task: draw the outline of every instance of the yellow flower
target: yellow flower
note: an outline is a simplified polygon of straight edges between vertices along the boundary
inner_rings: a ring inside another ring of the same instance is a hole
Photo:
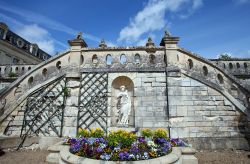
[[[154,158],[158,156],[157,155],[156,152],[151,151],[150,153],[149,151],[149,155]]]
[[[168,134],[167,130],[166,130],[162,128],[159,128],[155,130],[154,135],[155,137],[164,138],[168,138],[167,134]]]

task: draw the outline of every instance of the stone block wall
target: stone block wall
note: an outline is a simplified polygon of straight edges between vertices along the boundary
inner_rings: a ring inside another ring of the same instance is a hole
[[[1,131],[6,133],[4,134],[6,135],[15,136],[19,136],[21,133],[23,123],[23,119],[25,110],[25,102],[24,102],[14,111],[5,119],[1,125]]]
[[[146,127],[150,128],[163,127],[168,127],[167,115],[167,111],[166,84],[166,77],[165,72],[151,73],[142,73],[132,72],[130,73],[109,73],[109,100],[109,104],[111,104],[112,99],[111,97],[116,95],[111,95],[112,82],[117,78],[124,76],[129,78],[133,81],[134,85],[134,105],[133,103],[134,109],[134,114],[135,120],[134,127],[144,128]],[[109,111],[113,109],[109,105]],[[123,85],[122,81],[120,85]]]
[[[243,138],[248,137],[250,133],[247,120],[243,114],[237,110],[233,104],[225,97],[217,91],[197,81],[183,75],[180,77],[168,77],[168,87],[170,120],[171,132],[170,130],[171,137],[188,138],[194,138],[191,142],[196,143],[195,138],[199,140],[201,138],[220,138],[226,140],[228,145],[222,145],[225,147],[232,147],[236,148],[233,139],[238,138]],[[201,143],[195,145],[197,146],[201,146]],[[212,140],[211,147],[214,144]]]

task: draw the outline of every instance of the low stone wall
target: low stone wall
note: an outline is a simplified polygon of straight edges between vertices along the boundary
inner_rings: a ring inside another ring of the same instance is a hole
[[[160,157],[153,159],[137,161],[123,161],[118,163],[128,164],[126,163],[133,164],[150,164],[154,163],[167,164],[190,164],[190,163],[194,164],[198,164],[198,159],[194,156],[195,152],[195,150],[191,148],[187,147],[173,147],[173,149],[171,153],[165,156]],[[50,162],[62,164],[76,164],[74,163],[81,164],[87,163],[90,164],[105,164],[103,163],[110,164],[115,164],[118,162],[116,161],[110,161],[96,160],[88,158],[81,157],[73,154],[69,152],[69,146],[65,145],[58,144],[50,147],[47,149],[52,153],[47,156],[47,162]]]

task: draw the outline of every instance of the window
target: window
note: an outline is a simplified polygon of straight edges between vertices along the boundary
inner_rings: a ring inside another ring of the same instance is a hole
[[[45,76],[47,75],[47,69],[45,67],[42,72],[42,75]]]
[[[92,58],[92,62],[93,64],[97,64],[98,62],[98,58],[96,54],[94,54]]]
[[[238,63],[236,63],[236,67],[239,68],[240,68],[240,64]]]
[[[15,58],[13,58],[13,64],[18,64],[19,63],[19,59]]]
[[[233,64],[231,63],[229,63],[229,68],[232,69],[233,69]]]
[[[218,74],[217,77],[221,85],[222,83],[223,85],[224,81],[223,78],[221,74]]]
[[[151,54],[149,56],[149,63],[151,64],[155,64],[155,55]]]
[[[57,69],[61,69],[61,61],[57,61],[56,65]]]
[[[125,54],[122,54],[120,57],[120,62],[122,65],[126,64],[126,58]]]
[[[193,67],[193,61],[190,59],[188,59],[188,63],[189,69],[192,69]]]
[[[43,60],[47,60],[47,58],[48,58],[46,54],[44,54],[42,55],[43,59]]]
[[[31,85],[33,82],[33,76],[31,76],[28,80],[28,84]]]
[[[134,63],[136,64],[140,64],[141,63],[141,59],[139,54],[135,54],[134,59]]]
[[[203,66],[203,75],[206,76],[208,75],[208,70],[206,66]]]
[[[108,66],[112,65],[113,60],[111,55],[109,53],[106,57],[106,63]]]
[[[247,68],[248,67],[247,63],[244,63],[244,68]]]

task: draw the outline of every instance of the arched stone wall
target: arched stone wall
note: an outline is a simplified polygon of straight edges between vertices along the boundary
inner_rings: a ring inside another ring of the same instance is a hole
[[[123,73],[109,73],[108,78],[108,91],[109,95],[108,100],[109,107],[108,105],[109,116],[111,116],[112,105],[112,98],[113,82],[115,79],[119,79],[119,77],[128,77],[132,82],[134,86],[134,95],[133,99],[134,107],[134,116],[135,118],[134,127],[139,128],[157,128],[161,127],[168,128],[167,111],[166,85],[166,79],[165,72],[135,72]],[[111,126],[111,118],[108,122],[108,126]],[[117,88],[120,87],[117,85],[113,85]]]

